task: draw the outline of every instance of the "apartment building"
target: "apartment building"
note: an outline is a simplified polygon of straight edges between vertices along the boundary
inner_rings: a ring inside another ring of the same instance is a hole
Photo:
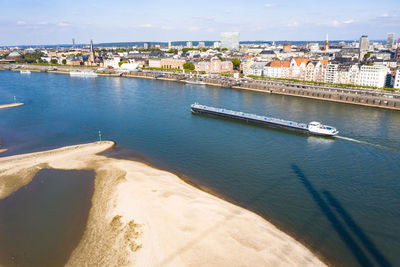
[[[367,86],[380,87],[385,87],[387,76],[389,72],[389,70],[386,66],[378,65],[364,65],[360,67],[359,85]]]

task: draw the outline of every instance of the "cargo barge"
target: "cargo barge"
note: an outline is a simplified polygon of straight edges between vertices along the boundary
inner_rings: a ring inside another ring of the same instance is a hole
[[[282,128],[308,134],[324,136],[336,136],[339,132],[337,129],[331,126],[324,125],[318,122],[310,122],[309,124],[301,123],[290,121],[269,117],[252,114],[241,112],[234,111],[222,108],[211,107],[195,103],[191,105],[191,111],[194,113],[199,113],[212,115],[234,119],[254,123],[261,124],[277,128]]]

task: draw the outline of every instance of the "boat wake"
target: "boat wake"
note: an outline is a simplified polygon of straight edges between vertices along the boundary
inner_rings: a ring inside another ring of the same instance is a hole
[[[390,151],[394,151],[398,152],[396,150],[392,150],[394,149],[383,145],[371,143],[370,142],[362,141],[356,139],[340,136],[336,136],[336,138],[337,138],[348,141],[353,142],[360,144],[364,144],[370,146],[376,147],[382,149],[388,150]]]
[[[337,138],[353,142],[360,143],[364,143],[368,144],[370,143],[359,141],[361,140],[358,140],[351,138],[340,136],[336,136],[336,138]]]

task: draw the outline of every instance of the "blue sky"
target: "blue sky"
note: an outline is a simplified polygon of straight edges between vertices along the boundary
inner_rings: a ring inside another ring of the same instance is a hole
[[[139,41],[218,40],[222,31],[239,31],[242,40],[323,40],[328,33],[331,40],[347,39],[354,40],[366,33],[372,39],[385,39],[388,32],[393,32],[400,36],[400,6],[398,0],[382,0],[378,1],[360,0],[343,0],[329,1],[307,0],[298,1],[288,0],[284,1],[272,0],[229,0],[219,1],[203,0],[199,1],[159,0],[136,1],[132,0],[69,0],[65,1],[52,0],[0,0],[0,45],[62,44],[71,42],[72,37],[79,43],[88,43],[91,38],[96,43],[104,42]]]

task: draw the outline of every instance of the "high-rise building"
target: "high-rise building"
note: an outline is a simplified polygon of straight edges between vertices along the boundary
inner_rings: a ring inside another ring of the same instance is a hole
[[[395,59],[398,59],[400,55],[399,53],[400,51],[400,39],[399,37],[397,44],[396,52]]]
[[[149,47],[149,42],[148,44],[147,42],[143,44],[144,49],[148,49]]]
[[[214,48],[217,49],[215,48],[220,48],[221,44],[220,42],[214,42],[213,45]]]
[[[192,48],[193,45],[191,41],[187,41],[189,42],[186,42],[186,47],[191,48]]]
[[[364,35],[362,36],[361,37],[359,43],[359,60],[363,60],[364,56],[367,52],[369,48],[369,43],[368,36]]]
[[[205,42],[201,41],[199,42],[198,43],[198,47],[200,48],[204,48],[205,46]]]
[[[369,46],[369,43],[368,36],[364,35],[362,37],[361,35],[359,47],[360,51],[364,52],[368,50]]]
[[[221,46],[222,48],[226,48],[230,50],[239,50],[239,32],[225,32],[221,33]]]
[[[388,48],[392,48],[394,45],[395,38],[395,34],[393,33],[388,33],[387,38],[387,46]]]
[[[168,44],[168,49],[171,49],[172,47],[171,41],[169,41]]]

